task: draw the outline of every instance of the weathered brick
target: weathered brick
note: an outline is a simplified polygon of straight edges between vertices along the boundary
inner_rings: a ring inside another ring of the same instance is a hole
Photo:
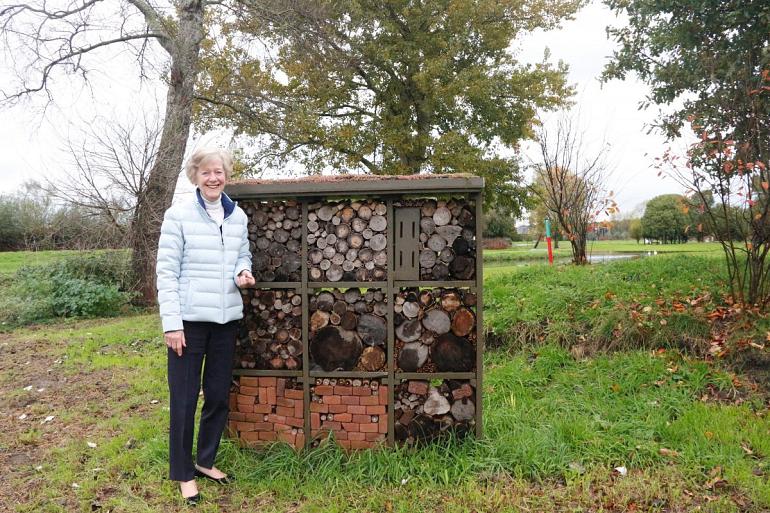
[[[378,425],[378,429],[379,433],[384,434],[388,433],[388,417],[385,415],[383,415],[379,417]]]
[[[452,391],[453,399],[458,400],[464,398],[473,396],[473,389],[469,383],[465,383],[458,388]]]
[[[350,432],[359,432],[360,430],[360,424],[358,423],[343,423],[343,427],[345,431]]]
[[[268,389],[265,387],[260,387],[259,389],[258,398],[258,402],[261,404],[268,404]]]
[[[350,440],[352,441],[348,441],[350,449],[367,449],[372,447],[372,443],[367,441],[362,441]]]
[[[348,436],[347,432],[335,430],[334,435],[335,439],[339,441],[342,440],[348,440]]]
[[[372,394],[372,393],[371,389],[367,386],[368,387],[361,386],[357,386],[359,387],[353,387],[353,395],[356,396],[368,396]]]
[[[335,395],[325,395],[327,396],[323,396],[323,402],[326,404],[341,404],[341,396]]]
[[[334,386],[334,394],[339,395],[352,395],[352,387],[350,386]]]
[[[388,387],[386,386],[380,386],[378,390],[378,401],[380,405],[387,405],[388,403]]]
[[[255,404],[253,407],[253,412],[255,413],[266,414],[273,413],[273,406],[268,404]]]
[[[229,397],[229,409],[232,411],[237,410],[237,394],[233,393],[231,393]]]
[[[243,419],[244,421],[253,422],[264,422],[265,420],[265,415],[260,413],[248,413],[244,414],[245,418]]]
[[[316,385],[314,388],[314,393],[317,395],[332,395],[334,392],[334,387],[330,385]]]
[[[274,441],[277,439],[277,435],[275,432],[269,431],[262,431],[264,432],[259,432],[259,440],[270,441]]]
[[[352,422],[352,418],[353,416],[349,413],[338,413],[334,415],[334,420],[340,422],[344,423],[348,422]]]
[[[238,412],[245,413],[252,413],[256,405],[250,404],[241,403],[236,405],[236,409]]]
[[[265,387],[270,387],[275,388],[277,385],[277,378],[275,377],[259,377],[259,382],[260,386]]]
[[[352,415],[352,421],[356,423],[371,423],[371,416],[367,415],[363,415],[357,414],[356,415]]]
[[[304,427],[304,419],[296,417],[287,417],[286,422],[289,425],[296,428],[300,428]]]
[[[274,424],[269,422],[256,422],[258,423],[254,423],[255,429],[257,431],[273,431],[274,429]]]
[[[247,417],[247,414],[243,412],[237,412],[231,411],[228,417],[230,421],[243,421],[247,420],[246,415]]]
[[[287,389],[284,394],[286,398],[297,400],[302,400],[304,396],[304,394],[303,390],[291,389]]]
[[[252,422],[236,422],[236,427],[239,432],[243,432],[254,431],[255,429],[255,424]]]
[[[259,379],[258,377],[248,376],[241,376],[239,382],[241,387],[242,386],[255,387],[259,386]]]
[[[381,415],[386,413],[386,406],[380,405],[375,405],[371,406],[366,406],[366,414],[373,415]]]
[[[364,396],[359,398],[360,400],[360,404],[366,406],[378,405],[379,401],[378,396],[374,395],[370,395],[368,396]]]
[[[294,410],[294,416],[298,418],[303,418],[304,416],[304,405],[303,401],[295,401]]]
[[[341,430],[343,425],[339,422],[333,421],[325,421],[323,422],[322,423],[321,428],[327,428],[333,430]]]
[[[407,387],[407,391],[412,394],[423,395],[427,394],[430,386],[428,381],[416,380],[410,380]]]
[[[379,432],[379,429],[378,424],[374,423],[369,423],[367,424],[361,424],[360,429],[361,433],[375,433]]]
[[[348,440],[340,440],[339,443],[339,445],[345,449],[349,449],[351,448],[351,444],[352,442]]]
[[[289,407],[293,408],[295,404],[295,400],[283,397],[279,394],[276,401],[277,406],[284,407]]]
[[[279,397],[283,397],[285,393],[286,379],[284,378],[278,378],[276,382],[276,388],[277,396]]]
[[[357,396],[340,396],[341,398],[341,404],[350,405],[359,405],[360,403],[360,398]]]
[[[305,443],[305,435],[303,434],[297,434],[295,440],[295,447],[299,449],[303,447]]]
[[[294,445],[296,441],[296,434],[292,434],[292,433],[288,431],[286,431],[278,433],[278,440],[281,441],[285,442],[291,445]]]
[[[378,442],[384,442],[386,438],[387,437],[383,434],[377,433],[365,433],[366,440],[368,441],[377,443]]]
[[[274,387],[268,387],[267,390],[267,403],[272,405],[276,404],[277,398],[276,392],[276,388]]]
[[[241,386],[239,392],[239,393],[243,395],[256,396],[258,395],[258,387],[253,387]]]
[[[294,415],[295,411],[294,407],[285,407],[279,406],[277,407],[276,408],[276,414],[286,417],[290,417]]]
[[[269,414],[268,417],[268,421],[270,422],[283,424],[286,420],[286,417],[284,416],[273,414]]]
[[[330,405],[328,406],[329,412],[334,414],[345,413],[347,412],[348,406],[341,404],[333,404],[335,405]]]
[[[254,404],[255,400],[256,399],[252,396],[240,394],[239,395],[238,393],[236,401],[238,405],[243,404]]]
[[[351,431],[346,434],[348,435],[347,436],[348,440],[357,440],[361,441],[366,439],[367,434],[356,431]]]
[[[311,428],[313,429],[317,429],[320,427],[321,423],[320,418],[320,414],[318,413],[311,413]]]
[[[328,405],[321,403],[312,402],[311,404],[310,402],[310,411],[312,412],[323,413],[328,413]]]
[[[273,428],[276,432],[283,431],[287,431],[292,429],[292,427],[286,424],[282,423],[275,423],[273,427]]]
[[[366,413],[367,406],[354,405],[350,405],[348,406],[347,407],[347,412],[353,414],[366,414],[367,412]]]
[[[256,432],[245,432],[240,434],[239,438],[242,440],[249,442],[254,442],[259,440],[259,433],[255,431]]]

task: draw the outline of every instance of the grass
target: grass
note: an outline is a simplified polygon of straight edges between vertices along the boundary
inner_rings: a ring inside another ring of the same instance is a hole
[[[458,441],[417,450],[369,451],[348,455],[331,445],[299,454],[280,444],[262,452],[240,449],[230,441],[223,443],[219,465],[238,474],[238,482],[228,493],[202,483],[207,500],[200,511],[507,511],[530,510],[575,511],[602,508],[612,511],[606,501],[617,503],[621,512],[632,502],[645,511],[656,511],[656,503],[680,512],[702,507],[704,511],[762,511],[770,506],[770,483],[760,475],[770,472],[770,418],[760,397],[744,393],[738,405],[721,400],[745,386],[717,366],[669,352],[627,351],[579,360],[559,346],[547,344],[534,350],[492,351],[485,356],[485,439]],[[167,472],[165,354],[155,314],[85,322],[15,331],[10,341],[19,360],[35,355],[62,380],[56,393],[37,392],[35,388],[51,374],[31,372],[24,364],[12,366],[0,379],[3,394],[13,398],[9,407],[12,421],[0,431],[0,446],[10,455],[23,451],[36,456],[13,470],[9,483],[21,511],[162,511],[176,508],[176,489],[163,478]],[[630,475],[620,479],[611,472],[615,466],[627,466]],[[715,475],[727,482],[721,489],[708,488]],[[40,424],[46,415],[55,415],[53,422]],[[29,415],[24,422],[17,420],[22,411]]]
[[[12,275],[22,267],[27,266],[44,266],[50,264],[63,258],[76,257],[113,251],[125,251],[123,250],[90,250],[86,251],[72,250],[47,250],[45,251],[14,251],[0,252],[0,277]]]

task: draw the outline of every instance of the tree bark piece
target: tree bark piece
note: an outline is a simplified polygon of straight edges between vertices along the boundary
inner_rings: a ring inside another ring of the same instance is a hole
[[[372,372],[380,370],[385,367],[386,359],[385,351],[380,346],[369,346],[364,349],[360,359],[360,365],[365,371]]]
[[[471,311],[465,308],[458,309],[452,317],[451,328],[454,334],[460,337],[465,337],[471,333],[475,325],[475,316]]]
[[[461,338],[451,333],[446,333],[438,337],[430,350],[432,359],[440,372],[468,372],[472,371],[475,365],[475,349],[471,343],[465,338]]]
[[[337,370],[352,370],[359,358],[363,349],[360,340],[344,340],[337,327],[327,326],[316,332],[310,343],[310,349],[314,362],[321,366],[323,370],[329,372]]]

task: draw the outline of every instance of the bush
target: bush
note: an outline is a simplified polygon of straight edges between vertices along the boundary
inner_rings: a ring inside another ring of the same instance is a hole
[[[19,325],[59,318],[109,316],[116,315],[127,309],[134,294],[128,291],[131,281],[128,253],[124,251],[112,251],[81,257],[71,257],[45,266],[21,267],[5,287],[7,291],[0,300],[0,319],[4,324]]]

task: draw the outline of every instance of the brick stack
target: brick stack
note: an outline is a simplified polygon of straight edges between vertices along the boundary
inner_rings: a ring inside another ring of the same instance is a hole
[[[230,436],[237,438],[249,446],[259,446],[275,441],[283,441],[298,449],[303,447],[305,442],[304,426],[303,389],[296,379],[269,377],[250,377],[242,376],[233,378],[237,383],[232,386],[230,398],[230,412],[228,425]]]
[[[311,388],[310,414],[311,418],[311,434],[314,439],[320,439],[332,434],[339,445],[347,449],[361,449],[372,448],[386,441],[388,426],[387,409],[388,387],[380,384],[377,380],[336,380],[336,384],[318,384]]]

